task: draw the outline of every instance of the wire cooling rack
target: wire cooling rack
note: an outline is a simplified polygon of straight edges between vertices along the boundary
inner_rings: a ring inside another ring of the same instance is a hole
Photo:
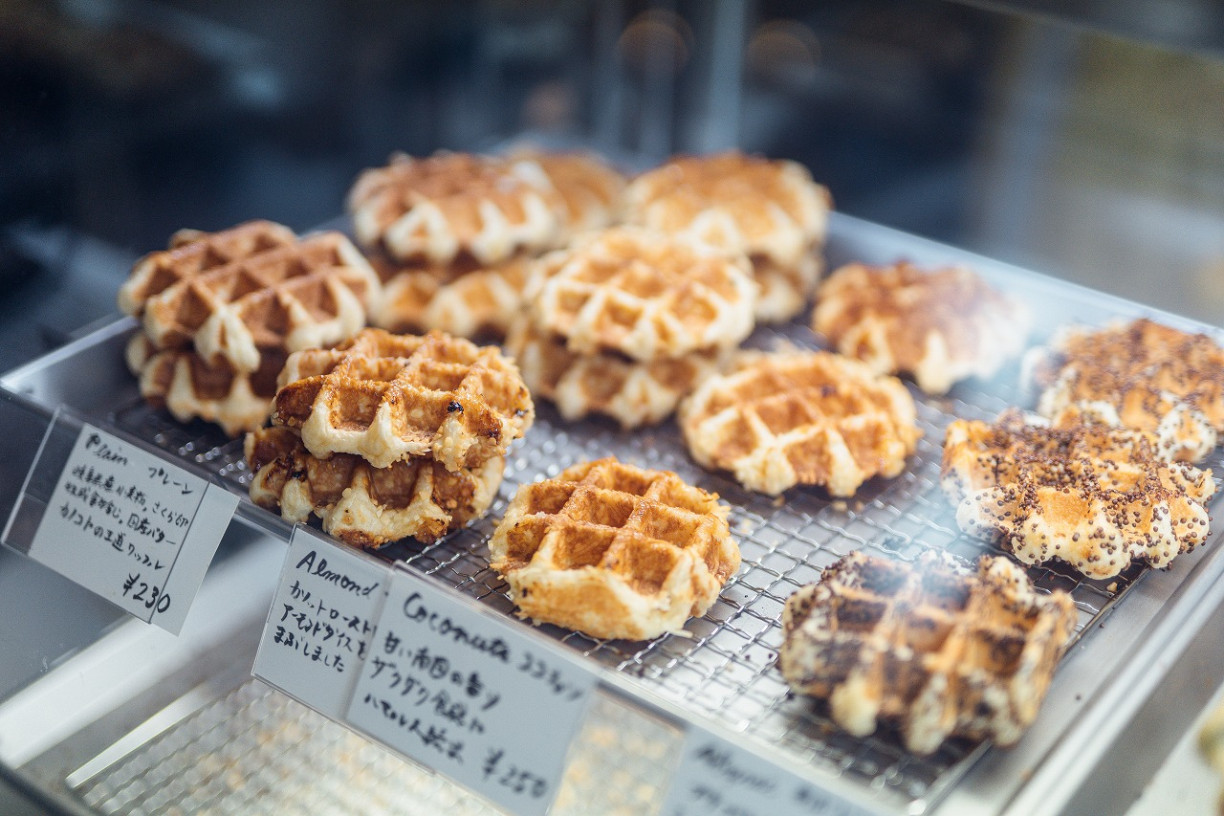
[[[647,467],[673,470],[692,483],[717,492],[731,505],[731,527],[740,544],[743,565],[708,612],[685,626],[691,637],[669,635],[645,642],[599,640],[548,625],[541,627],[561,643],[694,714],[758,741],[762,747],[855,780],[892,801],[909,799],[911,812],[922,812],[940,799],[986,747],[953,740],[929,757],[916,757],[905,750],[898,735],[885,729],[867,738],[850,737],[835,727],[823,706],[790,693],[775,665],[781,640],[781,611],[788,597],[801,586],[817,580],[823,569],[848,552],[861,549],[909,561],[928,548],[945,549],[969,559],[998,550],[960,532],[938,480],[944,430],[953,418],[990,419],[1009,406],[1030,403],[1017,386],[1019,373],[1015,365],[990,382],[962,384],[946,397],[930,398],[913,389],[923,437],[902,476],[868,481],[851,500],[831,500],[822,489],[793,489],[778,500],[744,490],[726,475],[703,470],[690,459],[674,423],[628,432],[600,418],[567,424],[547,405],[539,405],[536,425],[512,447],[500,493],[487,517],[430,547],[402,541],[378,551],[385,558],[403,561],[508,615],[514,614],[505,582],[488,567],[486,541],[517,487],[556,474],[573,463],[610,455]],[[116,426],[241,486],[249,479],[238,442],[224,440],[203,423],[182,425],[136,401],[113,416]],[[1038,588],[1070,592],[1079,612],[1076,638],[1088,632],[1144,573],[1138,564],[1110,581],[1092,581],[1058,566],[1027,569]],[[804,325],[759,330],[749,345],[767,348],[780,343],[817,348],[816,339]]]

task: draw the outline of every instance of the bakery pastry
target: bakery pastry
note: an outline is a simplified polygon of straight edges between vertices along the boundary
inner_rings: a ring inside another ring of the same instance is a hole
[[[730,470],[739,482],[750,489],[776,495],[797,484],[824,485],[833,496],[851,496],[864,481],[875,476],[898,476],[920,437],[913,398],[897,378],[877,374],[858,361],[825,352],[796,350],[767,353],[743,352],[728,373],[706,378],[679,408],[679,423],[691,455],[703,466]]]
[[[530,261],[526,256],[518,256],[507,261],[470,270],[447,267],[406,267],[397,265],[383,273],[384,283],[380,300],[371,310],[370,321],[373,325],[397,332],[439,330],[456,336],[469,338],[484,336],[504,337],[512,320],[521,311]]]
[[[296,243],[297,237],[288,227],[264,220],[244,222],[230,229],[208,234],[198,230],[179,230],[171,239],[169,249],[148,254],[136,263],[128,278],[119,288],[118,303],[124,314],[142,316],[147,300],[187,278],[195,277],[208,270]]]
[[[1041,390],[1037,411],[1046,416],[1053,416],[1069,405],[1090,405],[1097,413],[1112,411],[1121,425],[1155,434],[1160,453],[1175,460],[1199,462],[1216,447],[1219,433],[1224,431],[1224,349],[1208,335],[1188,333],[1144,318],[1099,329],[1076,328],[1064,331],[1048,348],[1035,350],[1026,361],[1029,377]]]
[[[1065,592],[1038,593],[1020,568],[1003,557],[982,557],[975,570],[944,553],[924,552],[914,564],[853,552],[825,569],[819,582],[800,589],[788,600],[783,613],[784,642],[779,654],[779,668],[792,690],[828,701],[832,720],[856,737],[872,734],[883,720],[898,725],[906,747],[916,754],[931,754],[948,738],[990,739],[1003,746],[1015,743],[1035,719],[1060,656],[1077,620],[1072,598]]]
[[[567,243],[574,235],[609,226],[618,220],[625,186],[627,181],[623,174],[593,154],[576,152],[554,153],[529,151],[513,154],[512,159],[533,161],[541,168],[560,199],[563,233],[557,245]]]
[[[991,288],[981,277],[966,267],[952,266],[926,270],[904,261],[881,268],[855,263],[837,269],[818,286],[811,328],[825,337],[837,352],[862,360],[880,373],[912,375],[920,388],[930,394],[944,394],[957,382],[972,376],[990,377],[1007,361],[1021,353],[1030,327],[1028,311],[1020,302]]]
[[[394,335],[379,329],[366,329],[358,336],[334,348],[298,352],[290,356],[283,370],[271,417],[272,424],[300,429],[302,439],[312,454],[325,458],[334,453],[357,453],[379,468],[409,457],[433,457],[453,472],[505,454],[509,442],[523,435],[534,419],[534,405],[516,366],[495,347],[482,346],[435,331],[423,336]]]
[[[941,485],[957,509],[957,524],[968,532],[994,539],[1026,564],[1039,564],[1058,558],[1093,579],[1114,577],[1137,559],[1164,568],[1180,553],[1188,552],[1207,540],[1209,521],[1206,503],[1216,488],[1210,472],[1161,458],[1150,434],[1106,425],[1074,412],[1059,416],[1052,422],[1010,410],[992,424],[958,419],[948,427],[944,445]]]
[[[366,247],[380,249],[404,263],[447,265],[465,256],[480,264],[498,263],[523,252],[536,252],[556,246],[561,238],[563,201],[538,163],[527,159],[514,160],[463,153],[440,153],[424,159],[395,154],[386,166],[363,171],[350,191],[347,201],[357,239]]]
[[[815,259],[824,241],[831,200],[827,189],[813,182],[808,170],[798,163],[730,152],[706,156],[678,157],[633,179],[626,191],[625,221],[700,241],[748,256],[768,297],[758,300],[756,318],[762,322],[785,320],[800,312],[809,298],[819,267]]]
[[[224,359],[211,364],[189,348],[171,349],[156,349],[142,333],[135,333],[126,347],[126,360],[130,369],[139,379],[140,393],[153,408],[166,408],[180,423],[200,419],[218,424],[228,436],[233,437],[260,427],[266,420],[276,390],[277,378],[286,358],[284,353],[264,351],[259,368],[252,372],[238,371]]]
[[[614,354],[579,355],[567,350],[563,342],[534,330],[529,319],[519,318],[506,339],[506,351],[514,357],[533,396],[553,402],[564,419],[573,421],[594,414],[611,417],[628,429],[661,422],[673,413],[681,399],[690,392],[701,379],[718,371],[726,355],[718,351],[697,352],[678,358],[665,358],[646,363],[634,361]]]
[[[323,530],[353,546],[370,548],[409,537],[428,544],[484,515],[494,499],[501,481],[505,462],[504,457],[493,457],[476,467],[452,472],[431,458],[420,457],[397,461],[384,468],[375,468],[358,455],[338,453],[323,460],[311,454],[293,429],[277,427],[258,429],[245,438],[245,460],[253,476],[249,489],[254,504],[278,512],[289,522],[306,522],[312,514],[321,518]]]
[[[259,369],[264,349],[292,351],[338,342],[352,336],[366,324],[366,306],[376,295],[379,284],[373,268],[342,234],[332,232],[313,235],[291,244],[279,244],[216,266],[206,266],[194,274],[180,267],[177,280],[154,294],[152,285],[168,279],[150,281],[142,307],[144,332],[158,349],[192,347],[212,364],[224,359],[241,372]],[[215,242],[210,235],[197,239],[205,248],[188,254],[195,241],[138,263],[134,276],[149,264],[165,269],[172,259],[188,259],[185,266],[193,266],[202,251],[206,257]]]
[[[521,615],[539,622],[551,622],[598,638],[649,639],[668,632],[679,632],[689,617],[704,614],[740,564],[740,554],[727,526],[727,506],[719,504],[717,495],[688,485],[672,472],[645,470],[610,458],[572,466],[555,478],[521,487],[490,540],[491,566],[505,578]]]
[[[619,227],[590,234],[567,248],[545,256],[536,266],[527,294],[533,320],[538,330],[562,338],[570,351],[582,354],[615,352],[643,362],[735,346],[751,332],[757,290],[745,258],[685,240],[641,228]]]

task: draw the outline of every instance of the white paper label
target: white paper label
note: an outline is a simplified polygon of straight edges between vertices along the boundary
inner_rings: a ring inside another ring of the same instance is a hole
[[[371,644],[389,580],[390,568],[316,535],[313,530],[299,526],[295,528],[256,657],[252,673],[278,687],[324,715],[342,720],[361,666]]]
[[[790,773],[786,770],[699,728],[689,727],[680,763],[674,775],[660,816],[869,816],[871,812]]]
[[[31,543],[28,555],[138,617],[177,635],[239,500],[234,494],[88,424],[82,428]]]
[[[393,578],[373,646],[365,662],[348,711],[347,721],[376,739],[517,814],[544,814],[556,794],[568,747],[585,712],[595,678],[552,649],[517,631],[512,624],[453,598],[421,578],[399,571]]]

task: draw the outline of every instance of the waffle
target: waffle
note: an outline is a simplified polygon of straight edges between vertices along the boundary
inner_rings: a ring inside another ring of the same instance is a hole
[[[990,288],[976,273],[964,267],[947,267],[926,271],[904,261],[890,266],[874,267],[856,263],[839,268],[820,284],[812,320],[812,330],[825,336],[838,352],[860,359],[880,373],[910,374],[925,393],[944,394],[957,382],[972,376],[992,377],[1006,361],[1022,352],[1028,334],[1029,314],[1021,303]]]
[[[492,264],[525,252],[537,252],[557,246],[562,230],[563,201],[540,166],[531,160],[514,161],[463,153],[440,153],[421,159],[396,154],[386,166],[367,170],[357,179],[347,198],[356,236],[364,246],[382,249],[401,262],[446,265],[466,256],[480,264]]]
[[[385,279],[380,300],[371,310],[370,320],[373,325],[397,332],[439,330],[461,337],[493,336],[504,337],[513,318],[522,307],[524,290],[528,276],[528,259],[521,256],[484,268],[459,272],[440,267],[399,267]]]
[[[560,197],[564,234],[558,244],[564,243],[575,234],[609,226],[617,221],[626,180],[622,174],[595,156],[581,153],[525,153],[512,157],[516,159],[529,159],[538,164]]]
[[[119,288],[118,305],[125,314],[142,316],[147,300],[185,279],[193,278],[211,269],[296,243],[297,238],[290,228],[268,221],[250,221],[229,229],[210,234],[195,230],[180,230],[171,238],[170,249],[149,254],[136,263],[128,278]]]
[[[521,319],[515,323],[506,340],[506,351],[515,358],[534,397],[552,401],[564,419],[572,421],[594,414],[609,416],[628,429],[661,422],[672,414],[683,397],[692,391],[700,380],[719,370],[725,355],[718,352],[699,352],[675,359],[662,359],[647,363],[636,362],[612,354],[577,355],[567,350],[562,342],[533,330],[529,320]]]
[[[813,182],[807,170],[796,162],[766,159],[732,152],[708,156],[676,158],[635,178],[626,189],[626,221],[673,234],[686,236],[756,258],[761,255],[782,267],[794,267],[824,239],[831,200],[827,189]]]
[[[1002,414],[994,424],[958,419],[949,426],[943,447],[942,488],[957,507],[957,523],[969,533],[993,538],[1027,565],[1060,559],[1093,579],[1114,577],[1137,559],[1165,568],[1179,553],[1187,552],[1207,540],[1209,520],[1205,504],[1216,488],[1210,472],[1160,458],[1151,435],[1091,421],[1071,412],[1052,423],[1014,410]]]
[[[145,300],[143,310],[145,333],[157,348],[179,348],[194,344],[195,350],[212,364],[224,359],[240,371],[254,371],[261,366],[261,354],[268,349],[292,351],[334,343],[352,336],[366,324],[366,304],[375,296],[379,285],[375,271],[345,237],[335,232],[313,235],[293,244],[276,246],[196,273],[182,272],[178,280]],[[168,254],[189,250],[190,242]],[[210,243],[207,237],[201,239],[207,247]]]
[[[143,334],[133,334],[127,346],[126,357],[130,369],[138,376],[141,395],[155,408],[167,410],[180,422],[202,419],[219,425],[230,438],[259,427],[266,421],[276,389],[277,377],[286,359],[285,353],[268,352],[263,355],[261,367],[253,372],[240,372],[224,361],[209,363],[189,349],[157,350]]]
[[[739,344],[753,329],[753,311],[757,292],[745,258],[641,228],[619,227],[591,234],[562,250],[545,256],[536,267],[526,293],[538,329],[563,338],[569,350],[582,355],[613,351],[644,362]]]
[[[826,352],[786,351],[769,353],[742,353],[730,373],[705,379],[679,409],[679,423],[691,454],[702,466],[729,469],[743,486],[774,496],[797,484],[824,485],[833,496],[851,496],[865,480],[878,475],[898,476],[921,434],[916,425],[916,409],[910,394],[896,378],[875,374],[862,363]]]
[[[803,256],[797,264],[789,266],[780,266],[766,258],[756,258],[753,262],[754,278],[760,288],[755,310],[755,318],[758,323],[778,323],[787,321],[801,313],[809,302],[822,268],[822,262],[814,253]]]
[[[1217,446],[1219,432],[1224,431],[1224,350],[1208,335],[1187,333],[1143,318],[1097,330],[1081,328],[1064,332],[1048,349],[1035,350],[1026,362],[1032,381],[1043,390],[1038,401],[1038,413],[1051,417],[1069,405],[1094,405],[1097,411],[1112,409],[1121,425],[1156,434],[1160,453],[1173,460],[1199,462]]]
[[[718,503],[716,495],[687,485],[672,472],[644,470],[609,458],[573,466],[556,477],[519,489],[490,540],[491,564],[508,582],[521,616],[570,628],[597,638],[644,640],[669,632],[680,632],[687,618],[704,613],[739,566],[740,555],[727,527],[727,507]]]
[[[334,349],[301,351],[290,356],[283,371],[272,414],[272,424],[298,428],[310,453],[324,458],[334,453],[359,454],[376,467],[385,467],[403,458],[431,456],[454,472],[505,454],[509,442],[523,435],[534,419],[533,404],[516,366],[495,347],[479,347],[468,341],[434,331],[424,336],[394,335],[378,329],[369,329]]]
[[[494,457],[477,467],[452,473],[430,458],[401,460],[385,468],[375,468],[359,456],[338,453],[324,460],[311,455],[294,430],[276,427],[259,429],[245,438],[245,459],[253,475],[249,494],[256,505],[278,512],[289,522],[306,522],[313,513],[321,519],[323,530],[351,545],[370,548],[409,537],[428,544],[484,515],[493,501],[502,478],[505,458]]]
[[[982,557],[975,570],[944,553],[925,552],[911,565],[854,551],[825,570],[819,582],[800,589],[787,602],[783,615],[784,642],[779,657],[780,670],[793,690],[827,700],[834,722],[857,737],[873,733],[881,719],[898,725],[906,747],[915,754],[930,754],[948,738],[991,739],[1001,745],[1015,744],[1036,717],[1062,651],[1074,627],[1077,615],[1071,597],[1066,592],[1037,593],[1021,569],[1003,557]]]

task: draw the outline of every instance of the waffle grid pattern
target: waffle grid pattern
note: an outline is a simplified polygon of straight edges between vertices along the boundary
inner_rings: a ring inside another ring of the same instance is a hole
[[[994,396],[962,386],[943,399],[915,395],[922,436],[906,470],[893,480],[870,480],[853,499],[831,500],[819,489],[795,489],[780,502],[745,490],[724,475],[700,469],[688,456],[674,423],[625,435],[611,420],[563,423],[551,407],[540,408],[536,427],[511,450],[500,494],[486,518],[433,546],[397,543],[382,551],[510,616],[513,611],[506,584],[488,567],[485,543],[519,485],[557,475],[567,464],[614,454],[641,467],[674,470],[689,483],[717,492],[732,507],[730,526],[741,547],[743,564],[705,615],[688,623],[692,638],[665,637],[648,642],[602,641],[550,626],[540,627],[561,643],[703,718],[745,735],[760,746],[858,782],[886,801],[909,800],[912,813],[928,811],[986,748],[952,740],[927,758],[906,753],[898,735],[884,728],[869,738],[854,738],[841,733],[818,703],[791,696],[775,664],[784,602],[796,589],[817,579],[823,569],[854,548],[911,561],[926,548],[939,547],[966,558],[1000,551],[959,532],[953,510],[939,488],[939,470],[944,429],[954,417],[991,419],[1008,406],[1031,404],[1031,399],[1010,384],[1018,382],[1018,366],[1011,365],[990,383]],[[214,448],[206,425],[179,426],[139,403],[116,418],[117,424],[181,457],[241,484],[247,482],[238,442]],[[1137,564],[1108,582],[1087,580],[1058,565],[1025,570],[1039,590],[1061,589],[1072,594],[1078,613],[1076,639],[1089,630],[1145,571]],[[793,325],[757,332],[750,345],[761,348],[780,340],[815,348],[807,329]],[[1203,465],[1219,469],[1224,458],[1218,450]]]

